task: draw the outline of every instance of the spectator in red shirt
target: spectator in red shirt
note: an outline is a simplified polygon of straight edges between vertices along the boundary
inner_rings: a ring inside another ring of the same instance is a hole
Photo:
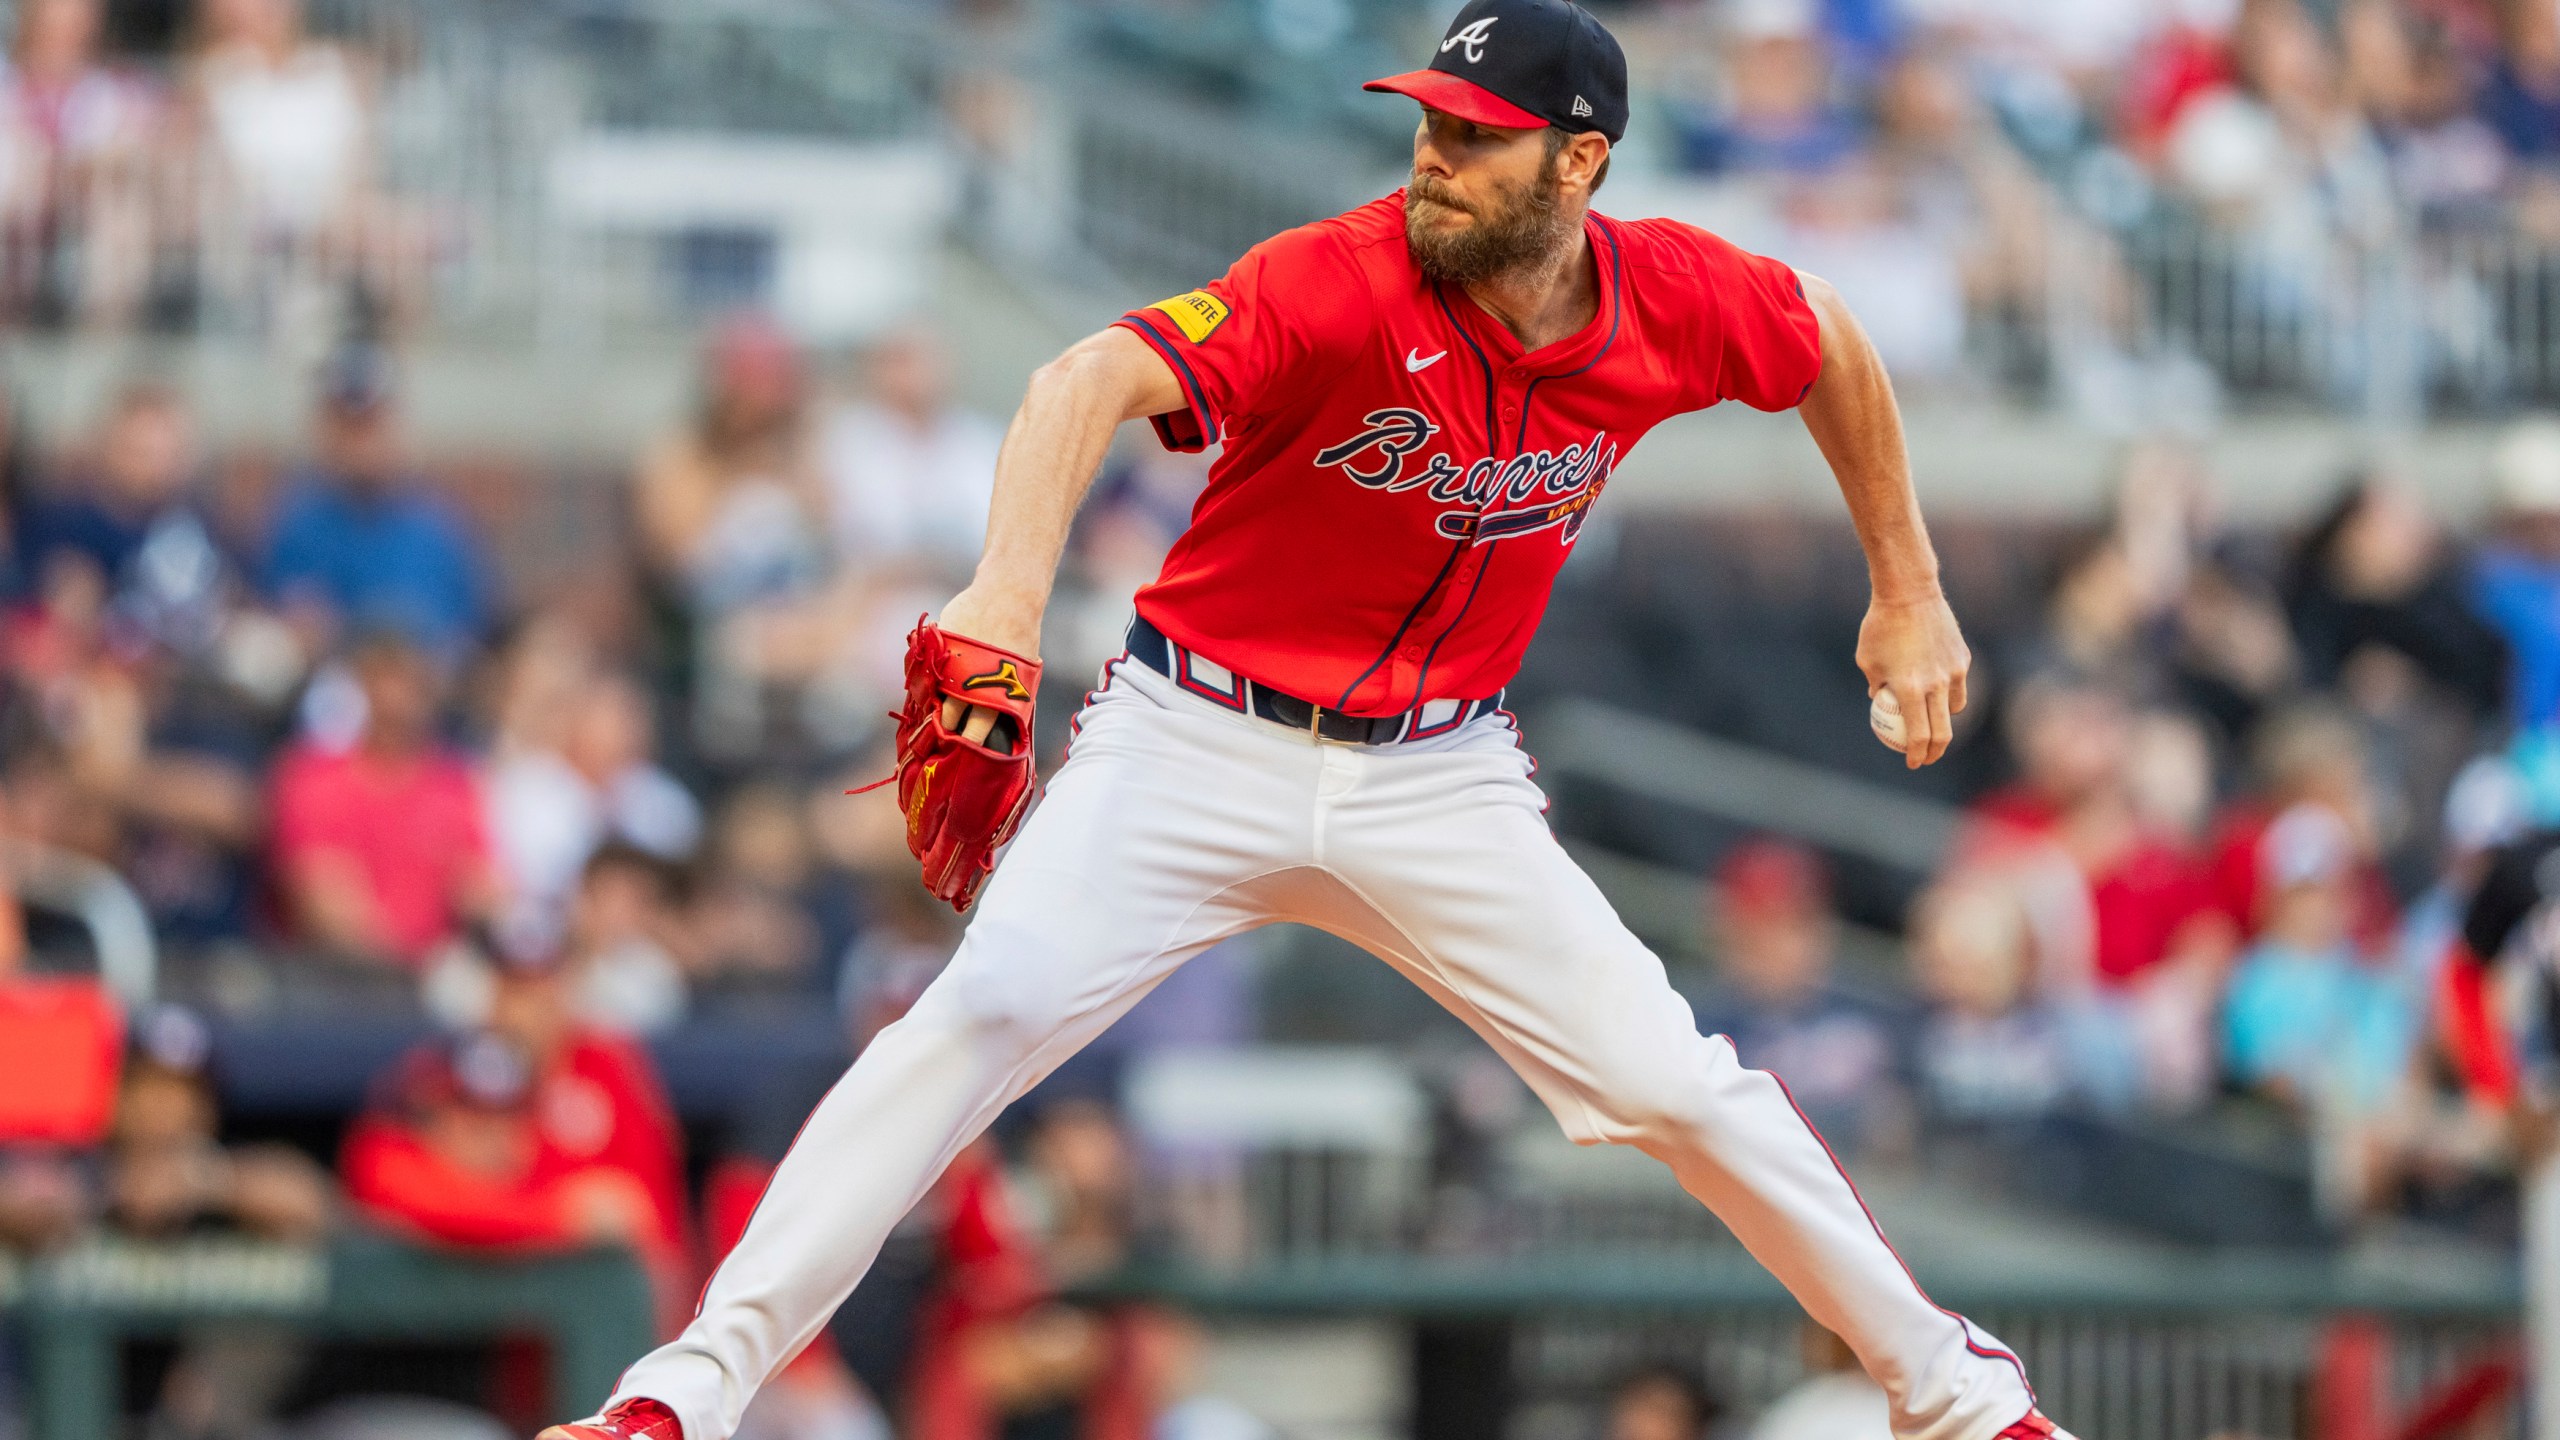
[[[343,1163],[350,1196],[378,1218],[431,1239],[472,1247],[544,1247],[596,1242],[627,1242],[647,1263],[670,1310],[690,1298],[680,1131],[670,1102],[647,1054],[629,1039],[585,1028],[572,1017],[567,979],[555,956],[547,952],[498,957],[483,1030],[459,1042],[431,1042],[403,1059],[349,1136]]]
[[[672,1326],[686,1296],[681,1255],[664,1229],[656,1176],[636,1173],[611,1160],[611,1144],[583,1163],[560,1149],[561,1116],[587,1103],[556,1067],[539,1066],[522,1048],[500,1034],[485,1031],[422,1046],[395,1066],[349,1134],[339,1163],[348,1196],[362,1214],[395,1233],[460,1249],[506,1253],[604,1245],[628,1245],[647,1268],[659,1298],[661,1325]],[[584,1116],[571,1126],[611,1135],[619,1115]]]
[[[350,1200],[375,1221],[425,1240],[474,1249],[569,1246],[583,1242],[629,1240],[638,1207],[617,1203],[609,1186],[588,1189],[535,1183],[540,1147],[532,1109],[533,1068],[521,1050],[495,1035],[476,1033],[458,1040],[428,1044],[404,1057],[378,1086],[376,1099],[349,1132],[340,1163]]]
[[[2124,74],[2117,101],[2119,131],[2129,151],[2147,164],[2157,164],[2170,136],[2192,102],[2231,85],[2236,73],[2224,38],[2191,23],[2172,23],[2161,28],[2142,48]]]
[[[909,1440],[986,1440],[1029,1431],[1091,1440],[1141,1440],[1152,1432],[1187,1337],[1178,1319],[1146,1307],[1095,1307],[1058,1301],[1058,1286],[1106,1274],[1129,1254],[1129,1150],[1115,1119],[1098,1104],[1073,1100],[1056,1103],[1041,1115],[1027,1148],[1025,1173],[1007,1176],[991,1146],[982,1143],[961,1154],[927,1199],[939,1214],[936,1279],[915,1321],[915,1356],[904,1419]]]
[[[2091,978],[2101,987],[2122,988],[2165,960],[2206,939],[2197,923],[2209,910],[2205,875],[2186,845],[2147,816],[2132,783],[2136,717],[2123,697],[2100,682],[2057,671],[2023,685],[2011,705],[2011,742],[2022,772],[2017,782],[1978,801],[1965,855],[1977,860],[2026,846],[2052,845],[2068,856],[2088,885]]]
[[[1980,801],[1957,867],[2043,876],[2020,893],[2033,894],[2032,921],[2048,941],[2036,987],[2048,1001],[2070,1006],[2086,1003],[2114,1013],[2138,1050],[2140,1095],[2153,1106],[2176,1109],[2201,1101],[2213,1081],[2211,1029],[2214,1003],[2235,944],[2234,928],[2213,907],[2209,872],[2194,839],[2210,775],[2210,748],[2194,721],[2164,711],[2138,715],[2119,692],[2082,674],[2057,670],[2023,685],[2011,706],[2011,740],[2023,774],[2017,783]],[[2055,896],[2056,871],[2077,875],[2078,896]]]
[[[683,1189],[681,1127],[651,1058],[635,1040],[582,1023],[575,1014],[573,981],[561,951],[501,947],[487,1028],[517,1046],[533,1066],[531,1112],[537,1143],[534,1182],[568,1184],[599,1170],[624,1178],[639,1201],[639,1224],[631,1237],[652,1262],[679,1280],[689,1226]]]
[[[48,1135],[45,1144],[22,1143],[28,1137],[0,1130],[0,1256],[13,1250],[42,1251],[69,1241],[89,1221],[95,1206],[85,1152],[64,1150]],[[0,883],[0,992],[6,990],[23,976],[28,951],[25,919],[11,884]],[[0,842],[11,838],[13,827],[9,793],[0,789]],[[110,1016],[116,1012],[113,1003],[101,996],[96,1007]],[[0,882],[8,880],[5,858],[0,860]],[[105,1046],[99,1046],[99,1059],[105,1061]],[[98,1116],[87,1117],[94,1127]]]
[[[465,761],[443,749],[436,738],[439,680],[428,657],[407,640],[385,634],[360,643],[349,661],[365,704],[361,734],[342,751],[305,740],[283,758],[273,782],[273,854],[289,925],[298,937],[334,954],[373,963],[413,966],[465,921],[489,912],[495,885],[479,789]]]
[[[2360,948],[2370,951],[2388,944],[2397,927],[2397,906],[2380,862],[2375,800],[2361,736],[2352,718],[2327,707],[2310,705],[2273,717],[2252,740],[2255,793],[2228,807],[2215,831],[2209,880],[2211,905],[2244,937],[2255,938],[2263,928],[2273,893],[2263,874],[2264,836],[2278,814],[2299,805],[2320,806],[2341,818],[2354,842],[2352,935]]]

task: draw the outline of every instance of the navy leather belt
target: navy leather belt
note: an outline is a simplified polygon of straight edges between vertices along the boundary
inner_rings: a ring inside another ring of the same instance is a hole
[[[1477,700],[1436,700],[1398,714],[1374,717],[1350,715],[1265,686],[1179,645],[1142,617],[1136,617],[1129,630],[1126,644],[1131,658],[1164,675],[1186,691],[1230,709],[1330,741],[1371,745],[1399,743],[1448,734],[1471,719],[1500,710],[1504,693]]]

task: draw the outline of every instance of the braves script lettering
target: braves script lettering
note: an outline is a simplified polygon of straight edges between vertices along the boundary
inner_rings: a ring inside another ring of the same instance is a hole
[[[1413,458],[1442,427],[1418,409],[1395,407],[1369,411],[1357,433],[1318,452],[1314,463],[1321,468],[1337,468],[1362,487],[1394,494],[1421,489],[1429,499],[1447,505],[1434,522],[1441,536],[1483,544],[1559,527],[1565,544],[1576,540],[1584,517],[1612,471],[1620,452],[1603,431],[1560,450],[1526,451],[1508,458],[1485,456],[1464,463],[1439,450],[1416,463]]]

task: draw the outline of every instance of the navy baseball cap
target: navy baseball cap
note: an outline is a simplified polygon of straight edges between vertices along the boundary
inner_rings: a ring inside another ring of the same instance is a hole
[[[1556,128],[1571,133],[1598,131],[1614,145],[1624,134],[1629,114],[1626,62],[1618,42],[1593,16],[1568,0],[1471,0],[1452,22],[1428,68],[1371,81],[1363,89],[1403,94],[1429,107],[1474,123],[1501,128]]]

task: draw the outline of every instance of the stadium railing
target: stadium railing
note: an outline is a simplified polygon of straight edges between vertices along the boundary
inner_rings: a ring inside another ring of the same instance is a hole
[[[158,942],[145,907],[129,883],[111,867],[85,856],[22,840],[0,838],[0,877],[25,907],[70,918],[86,932],[94,962],[103,980],[128,1009],[146,1005],[155,997],[159,966]]]
[[[1130,1123],[1148,1155],[1136,1203],[1151,1241],[1136,1264],[1086,1289],[1089,1300],[1164,1303],[1240,1324],[1390,1322],[1412,1339],[1418,1415],[1448,1412],[1492,1392],[1523,1416],[1544,1407],[1586,1416],[1604,1398],[1594,1388],[1642,1361],[1678,1360],[1747,1412],[1803,1378],[1797,1306],[1729,1232],[1646,1157],[1620,1148],[1576,1149],[1530,1107],[1473,1163],[1415,1131],[1425,1052],[1334,1051],[1350,1061],[1319,1088],[1297,1082],[1325,1053],[1140,1057],[1132,1061]],[[2218,1433],[2305,1434],[2315,1395],[2361,1384],[2374,1413],[2410,1414],[2454,1384],[2490,1379],[2515,1351],[2520,1280],[2505,1251],[2410,1229],[2339,1244],[2306,1233],[2308,1213],[2215,1243],[2143,1225],[2135,1213],[2083,1219],[2015,1191],[1955,1150],[1933,1146],[1925,1171],[1859,1164],[1863,1188],[1931,1296],[1972,1315],[2023,1353],[2056,1412],[2094,1440],[2191,1440]],[[2156,1148],[2146,1157],[2190,1206],[2212,1206],[2230,1187]],[[1468,1357],[1457,1379],[1422,1359],[1454,1348]],[[2362,1336],[2361,1371],[2340,1358],[2344,1339]]]
[[[1161,1247],[1086,1292],[1091,1300],[1166,1303],[1232,1322],[1392,1321],[1413,1339],[1418,1416],[1494,1392],[1524,1412],[1597,1406],[1596,1387],[1639,1362],[1672,1359],[1712,1378],[1719,1393],[1747,1412],[1803,1379],[1797,1305],[1714,1218],[1641,1154],[1573,1148],[1532,1112],[1502,1142],[1492,1172],[1466,1180],[1423,1165],[1384,1053],[1368,1051],[1366,1095],[1301,1093],[1303,1114],[1284,1114],[1270,1086],[1222,1119],[1219,1090],[1179,1056],[1162,1076],[1133,1075],[1131,1121],[1152,1154],[1138,1203]],[[2211,1434],[2304,1435],[2319,1395],[2359,1386],[2373,1414],[2412,1414],[2458,1385],[2495,1382],[2515,1350],[2521,1282],[2505,1251],[2409,1230],[2305,1248],[2297,1234],[2210,1245],[2146,1232],[2119,1214],[2097,1223],[2021,1200],[1957,1159],[1924,1173],[1859,1166],[1866,1193],[1932,1298],[1968,1313],[2021,1351],[2055,1413],[2093,1440],[2195,1440]],[[1420,1358],[1453,1347],[1470,1356],[1451,1393]],[[1170,1123],[1145,1097],[1178,1090]],[[2219,1193],[2209,1177],[2194,1177],[2197,1205]]]
[[[1002,26],[953,21],[860,0],[717,0],[696,4],[563,0],[520,6],[348,0],[325,8],[336,29],[385,57],[376,128],[396,239],[374,254],[387,291],[436,334],[509,343],[592,344],[602,335],[674,331],[727,304],[782,302],[790,216],[709,214],[690,226],[619,228],[566,203],[556,165],[584,139],[645,135],[854,150],[924,147],[959,192],[950,236],[1033,283],[1129,296],[1199,284],[1263,236],[1378,195],[1401,176],[1394,147],[1366,113],[1322,104],[1386,39],[1364,21],[1326,50],[1273,58],[1268,35],[1223,20],[1175,51],[1133,52],[1130,36],[1162,21],[1125,8],[1034,2]],[[2129,174],[2117,188],[2150,196],[2129,216],[2053,183],[2041,282],[1971,302],[1963,388],[2070,406],[2080,372],[2119,374],[2126,365],[2205,376],[2215,402],[2327,412],[2394,429],[2436,413],[2493,411],[2560,400],[2560,252],[2492,216],[2458,225],[2403,212],[2369,223],[2247,230],[2211,221]],[[257,247],[218,206],[184,227],[157,271],[188,276],[200,332],[237,338],[295,324],[289,299],[319,256],[255,285],[226,270]],[[917,267],[908,252],[865,258],[855,246],[819,268]],[[1285,60],[1296,80],[1281,85],[1252,78]],[[1251,51],[1255,65],[1219,64],[1220,46]]]
[[[1915,1255],[1913,1265],[1932,1298],[1973,1318],[2020,1353],[2050,1411],[2093,1440],[2193,1440],[2220,1433],[2304,1435],[2321,1390],[2339,1384],[2341,1338],[2370,1337],[2369,1403],[2374,1414],[2406,1414],[2459,1378],[2514,1354],[2519,1300],[2514,1277],[2471,1263],[2440,1265],[2218,1251],[2107,1256],[2103,1244],[2065,1264],[1982,1254],[1955,1265]],[[1491,1352],[1475,1384],[1503,1388],[1524,1405],[1590,1397],[1595,1383],[1645,1360],[1675,1359],[1711,1378],[1719,1394],[1747,1413],[1802,1379],[1800,1310],[1737,1245],[1721,1255],[1561,1250],[1490,1265],[1418,1256],[1370,1257],[1213,1275],[1176,1267],[1132,1270],[1096,1293],[1174,1303],[1214,1317],[1368,1317],[1472,1335]],[[1417,1394],[1418,1408],[1446,1398]]]
[[[653,1343],[651,1296],[644,1271],[626,1251],[602,1250],[525,1259],[480,1259],[422,1249],[376,1237],[352,1235],[323,1250],[210,1240],[153,1244],[93,1240],[57,1256],[22,1264],[0,1255],[0,1319],[12,1320],[26,1335],[33,1406],[30,1440],[93,1440],[117,1433],[122,1342],[210,1324],[257,1322],[316,1339],[485,1339],[534,1334],[548,1341],[551,1412],[581,1414],[610,1391],[618,1374]]]
[[[1759,831],[1782,834],[1822,848],[1859,856],[1921,876],[1942,866],[1961,819],[1954,808],[1905,795],[1830,770],[1711,736],[1661,719],[1578,697],[1559,702],[1536,716],[1541,768],[1552,777],[1576,776],[1628,788]]]
[[[2218,1313],[1972,1308],[1970,1316],[2020,1355],[2047,1412],[2087,1440],[2206,1440],[2210,1437],[2369,1435],[2442,1439],[2516,1433],[2508,1428],[2479,1429],[2482,1409],[2514,1419],[2515,1379],[2513,1324],[2503,1318],[2375,1313],[2323,1314],[2260,1308]],[[1777,1309],[1682,1318],[1556,1317],[1493,1333],[1492,1353],[1507,1358],[1511,1391],[1522,1411],[1589,1415],[1605,1403],[1607,1384],[1641,1364],[1671,1362],[1707,1378],[1711,1390],[1738,1413],[1749,1414],[1777,1399],[1805,1378],[1802,1320]],[[2468,1429],[2413,1425],[2423,1413],[2459,1409]],[[1582,1433],[1560,1427],[1538,1433]]]

